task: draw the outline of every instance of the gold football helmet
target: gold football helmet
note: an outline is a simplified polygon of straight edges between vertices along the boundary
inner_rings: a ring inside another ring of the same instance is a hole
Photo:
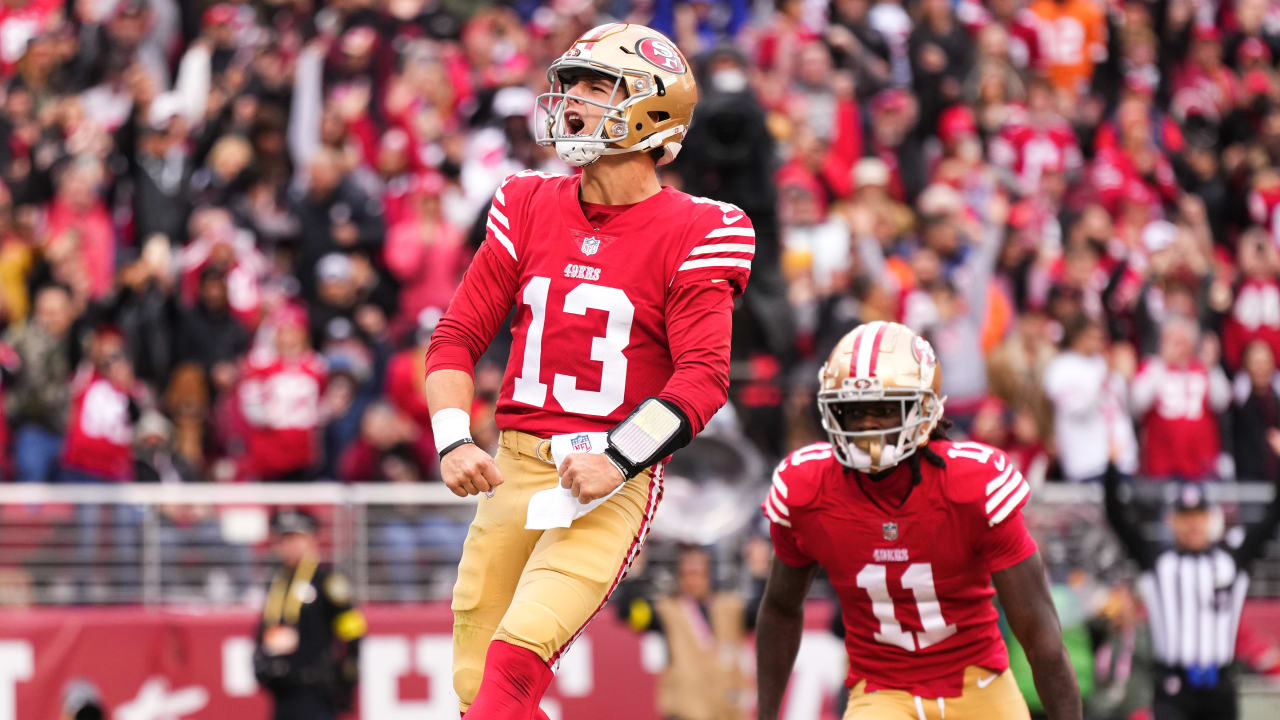
[[[941,376],[936,355],[928,342],[903,324],[876,321],[859,326],[841,339],[820,371],[818,399],[823,425],[839,461],[847,467],[864,472],[877,472],[893,467],[925,445],[942,416],[945,399],[940,396]],[[849,430],[847,423],[856,404],[872,404],[886,412],[897,412],[900,421],[896,426]]]
[[[642,25],[623,23],[610,23],[592,29],[576,40],[567,51],[550,65],[547,75],[551,90],[538,96],[538,117],[535,122],[537,141],[544,145],[555,144],[561,160],[578,167],[592,163],[602,155],[644,151],[662,147],[665,152],[659,164],[668,163],[676,157],[690,122],[698,96],[696,83],[687,61],[675,44],[660,33]],[[594,130],[584,128],[575,134],[566,125],[564,117],[570,95],[565,91],[584,73],[600,74],[614,79],[614,86],[607,104],[572,95],[576,100],[603,108],[603,118]]]

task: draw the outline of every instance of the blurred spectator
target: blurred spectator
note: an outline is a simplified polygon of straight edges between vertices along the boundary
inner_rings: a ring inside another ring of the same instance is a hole
[[[1039,435],[1043,437],[1050,424],[1051,411],[1045,393],[1043,378],[1047,367],[1057,352],[1052,336],[1053,325],[1042,309],[1034,309],[1023,314],[1006,338],[992,352],[987,361],[988,382],[991,393],[1009,405],[1020,405],[1026,408],[1037,428]]]
[[[163,94],[153,100],[147,112],[146,124],[141,130],[132,167],[133,200],[132,211],[135,237],[148,238],[157,233],[172,242],[181,242],[184,238],[189,210],[192,164],[191,151],[187,144],[188,130],[187,120],[180,114],[182,100],[175,95]]]
[[[249,349],[250,337],[243,325],[232,316],[228,301],[228,282],[226,270],[214,265],[207,265],[200,271],[196,302],[192,306],[181,309],[175,342],[176,358],[179,362],[192,362],[198,364],[212,383],[216,392],[223,392],[231,387],[235,379],[237,360]]]
[[[658,681],[657,714],[665,720],[703,720],[745,717],[749,705],[745,671],[744,636],[755,616],[755,608],[747,608],[743,598],[736,593],[715,591],[710,554],[700,547],[682,550],[676,564],[675,590],[667,596],[637,597],[630,602],[626,619],[634,631],[659,631],[666,640],[669,660]]]
[[[401,284],[397,327],[410,328],[422,310],[429,307],[446,308],[468,262],[462,235],[443,215],[441,206],[444,181],[439,175],[426,175],[417,180],[410,194],[404,217],[390,228],[384,252],[386,266]]]
[[[110,292],[114,273],[116,244],[108,210],[99,195],[100,188],[105,179],[101,162],[94,158],[83,156],[71,160],[56,178],[57,191],[49,207],[47,222],[48,245],[45,250],[56,278],[70,287],[76,299],[101,299]]]
[[[1091,634],[1097,639],[1094,657],[1095,688],[1088,705],[1091,716],[1104,720],[1128,720],[1151,706],[1150,666],[1152,659],[1151,635],[1143,620],[1142,606],[1132,590],[1124,584],[1111,587],[1098,615],[1090,621]]]
[[[1040,192],[1048,174],[1077,174],[1082,167],[1082,155],[1075,132],[1066,119],[1057,111],[1052,86],[1043,80],[1033,79],[1028,87],[1025,107],[1013,107],[1004,112],[990,145],[990,160],[1002,175],[1005,185],[1022,196],[1035,196]]]
[[[987,395],[987,373],[983,354],[982,331],[988,316],[989,284],[1003,240],[1003,231],[1009,208],[1007,200],[998,193],[991,196],[978,223],[961,220],[964,210],[960,196],[950,186],[934,185],[921,196],[920,210],[926,224],[922,232],[925,246],[921,252],[932,252],[945,265],[954,267],[931,284],[923,284],[904,299],[904,313],[913,327],[921,328],[938,354],[940,363],[952,369],[943,378],[943,394],[947,396],[949,417],[965,430],[977,407]]]
[[[1043,50],[1042,68],[1056,89],[1072,100],[1081,96],[1087,89],[1096,64],[1106,59],[1107,45],[1107,27],[1102,8],[1090,0],[1036,0],[1028,5],[1028,11],[1034,15],[1041,30],[1040,43]]]
[[[1273,355],[1280,354],[1280,253],[1264,232],[1255,228],[1243,234],[1238,245],[1237,260],[1240,276],[1234,288],[1234,299],[1222,332],[1224,360],[1229,368],[1240,368],[1245,347],[1254,340],[1261,340],[1270,345]]]
[[[145,387],[136,380],[120,334],[113,328],[104,328],[94,334],[86,361],[71,382],[71,409],[61,461],[60,482],[87,484],[134,481],[135,477],[133,446],[134,438],[133,426],[147,400]],[[110,544],[100,542],[98,534],[103,506],[84,504],[77,506],[77,559],[83,580],[94,585],[85,589],[90,599],[110,599],[97,596],[107,583],[119,584],[125,598],[135,591],[140,579],[139,573],[141,506],[110,504]],[[112,568],[112,577],[98,577],[104,567]],[[102,550],[106,552],[106,563],[97,563]]]
[[[835,0],[831,5],[831,18],[823,39],[831,46],[838,66],[855,71],[855,85],[859,100],[865,100],[888,86],[891,81],[891,52],[886,38],[869,24],[869,12],[873,3],[869,0]]]
[[[350,481],[405,481],[407,477],[416,481],[425,475],[426,457],[412,442],[415,435],[413,423],[388,405],[380,402],[369,405],[362,415],[359,437],[347,447],[340,460],[338,474],[342,479]],[[387,459],[394,456],[400,461],[388,464]],[[393,475],[386,474],[389,469]]]
[[[916,22],[908,41],[911,60],[912,88],[920,104],[920,118],[925,127],[933,127],[944,108],[961,99],[964,81],[970,71],[973,60],[973,39],[957,19],[948,0],[923,0],[915,5]]]
[[[1230,404],[1230,385],[1218,362],[1218,345],[1215,337],[1202,338],[1198,323],[1185,317],[1171,316],[1163,323],[1159,355],[1145,359],[1132,383],[1132,411],[1138,420],[1143,451],[1141,471],[1148,479],[1203,480],[1215,477],[1219,450],[1218,414],[1224,412]]]
[[[77,371],[70,384],[72,401],[60,478],[62,482],[88,483],[128,481],[134,479],[133,423],[140,416],[142,403],[146,402],[145,388],[135,377],[132,365],[126,353],[122,336],[112,327],[95,332],[87,363]]]
[[[361,253],[367,258],[379,257],[384,238],[382,203],[370,197],[351,180],[349,172],[344,169],[343,160],[337,152],[329,149],[321,149],[311,161],[305,193],[295,199],[294,210],[301,222],[301,233],[294,270],[303,287],[303,297],[312,300],[316,297],[316,265],[321,258],[330,253]]]
[[[1106,352],[1106,336],[1100,324],[1085,317],[1077,317],[1063,331],[1062,352],[1050,362],[1045,371],[1044,387],[1054,408],[1055,441],[1061,472],[1071,482],[1099,481],[1113,457],[1119,466],[1129,471],[1136,470],[1136,441],[1125,409],[1126,377],[1132,375],[1133,354],[1114,349],[1109,361]]]
[[[1273,448],[1280,444],[1280,397],[1277,393],[1278,381],[1276,370],[1276,357],[1269,344],[1261,340],[1254,340],[1245,349],[1242,369],[1235,380],[1234,405],[1231,425],[1236,477],[1242,480],[1262,481],[1276,476],[1280,470],[1280,459]]]
[[[13,433],[13,455],[16,478],[24,482],[52,481],[57,460],[61,454],[69,407],[72,354],[70,331],[75,314],[69,293],[62,286],[48,285],[36,291],[33,314],[30,323],[10,330],[6,339],[18,356],[15,381],[5,384],[6,405],[5,414]]]
[[[237,391],[239,410],[245,425],[245,464],[243,470],[250,478],[267,481],[294,481],[310,479],[320,461],[319,446],[320,399],[327,373],[323,363],[310,348],[305,310],[289,306],[281,309],[274,320],[274,347],[252,351],[242,371]]]

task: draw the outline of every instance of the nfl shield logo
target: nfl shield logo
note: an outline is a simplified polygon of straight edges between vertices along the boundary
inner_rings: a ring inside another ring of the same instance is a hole
[[[599,250],[600,243],[599,239],[594,236],[583,238],[581,247],[582,253],[588,256],[594,255]]]
[[[898,537],[898,525],[894,522],[885,522],[882,527],[883,531],[883,539],[890,541],[895,541]]]
[[[571,447],[574,452],[590,452],[591,448],[591,444],[589,436],[584,433],[575,436],[570,439]]]

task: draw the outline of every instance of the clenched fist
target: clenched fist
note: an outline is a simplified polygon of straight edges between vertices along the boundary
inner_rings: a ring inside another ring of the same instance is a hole
[[[566,457],[559,470],[561,486],[570,490],[580,503],[585,504],[606,496],[626,480],[619,469],[602,454],[575,453]]]
[[[470,443],[459,446],[446,454],[441,461],[441,476],[446,485],[456,496],[465,497],[482,492],[489,493],[502,484],[503,480],[494,460],[491,456],[474,444]]]

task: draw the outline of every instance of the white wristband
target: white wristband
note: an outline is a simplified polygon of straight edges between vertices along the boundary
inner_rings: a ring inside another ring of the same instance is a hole
[[[435,445],[438,452],[461,440],[471,439],[470,426],[470,416],[466,411],[458,408],[445,408],[438,411],[431,416],[431,420]]]

